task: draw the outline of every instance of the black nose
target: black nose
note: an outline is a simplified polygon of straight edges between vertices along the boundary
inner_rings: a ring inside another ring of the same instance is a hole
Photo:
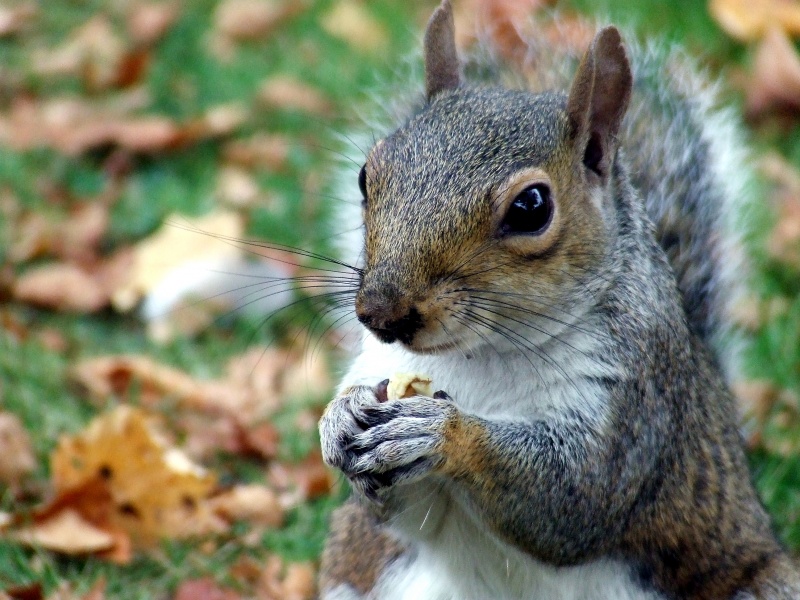
[[[416,333],[424,326],[422,317],[416,308],[412,306],[400,315],[396,314],[403,311],[387,310],[380,304],[371,304],[366,302],[357,308],[357,317],[367,327],[384,343],[391,343],[397,340],[405,344],[410,344]]]

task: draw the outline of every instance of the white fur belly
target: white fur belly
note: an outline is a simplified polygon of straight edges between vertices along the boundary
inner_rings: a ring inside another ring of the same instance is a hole
[[[600,560],[574,567],[554,567],[536,560],[491,535],[478,525],[474,518],[443,490],[434,501],[408,506],[401,517],[390,520],[392,529],[408,541],[417,553],[408,560],[400,559],[382,576],[373,598],[386,600],[665,600],[661,595],[641,588],[621,561]]]
[[[487,570],[485,548],[471,540],[472,546],[462,556],[451,562],[429,548],[423,548],[412,563],[397,563],[383,576],[374,596],[383,600],[664,600],[660,594],[643,589],[633,580],[623,564],[609,560],[596,561],[579,566],[556,568],[529,558],[509,557],[499,569]]]

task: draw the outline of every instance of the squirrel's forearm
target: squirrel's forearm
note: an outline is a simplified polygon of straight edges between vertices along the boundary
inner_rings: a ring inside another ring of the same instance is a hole
[[[613,536],[611,515],[618,512],[625,497],[609,492],[610,478],[601,479],[592,474],[607,472],[602,463],[603,452],[590,450],[600,447],[599,440],[590,439],[596,434],[580,422],[505,422],[488,420],[460,413],[447,426],[442,447],[443,462],[439,470],[454,482],[470,506],[499,536],[539,558],[557,564],[568,564],[597,553],[610,543]]]

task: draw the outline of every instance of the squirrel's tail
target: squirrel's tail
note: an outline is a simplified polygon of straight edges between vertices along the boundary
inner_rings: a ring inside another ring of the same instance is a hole
[[[747,282],[743,245],[746,199],[752,185],[745,146],[733,111],[716,106],[716,91],[681,52],[653,48],[643,49],[633,46],[630,53],[635,77],[634,94],[621,136],[633,183],[641,192],[649,215],[654,224],[656,238],[666,253],[676,276],[690,327],[709,342],[726,376],[731,377],[738,366],[732,326],[732,308],[744,294]]]
[[[621,147],[629,165],[632,181],[642,194],[649,215],[654,224],[656,238],[667,254],[678,283],[690,327],[709,343],[726,376],[731,377],[737,368],[738,348],[732,326],[732,307],[743,296],[747,281],[743,248],[743,213],[751,177],[745,149],[733,110],[717,107],[717,90],[697,70],[691,60],[678,49],[655,45],[646,47],[635,44],[633,36],[625,36],[634,76],[634,88],[630,107],[620,132]],[[472,79],[536,91],[568,89],[582,51],[572,48],[562,53],[540,37],[517,33],[528,48],[509,63],[492,42],[492,33],[486,33],[465,67]]]

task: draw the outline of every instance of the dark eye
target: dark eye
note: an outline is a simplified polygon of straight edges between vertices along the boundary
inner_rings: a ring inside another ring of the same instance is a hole
[[[524,234],[539,234],[546,230],[552,219],[554,207],[549,188],[543,184],[535,184],[524,189],[516,196],[511,204],[501,225],[500,230],[503,235]]]
[[[359,173],[358,178],[358,183],[360,190],[362,194],[362,204],[366,205],[367,201],[366,176],[366,171],[365,166],[362,166]]]

